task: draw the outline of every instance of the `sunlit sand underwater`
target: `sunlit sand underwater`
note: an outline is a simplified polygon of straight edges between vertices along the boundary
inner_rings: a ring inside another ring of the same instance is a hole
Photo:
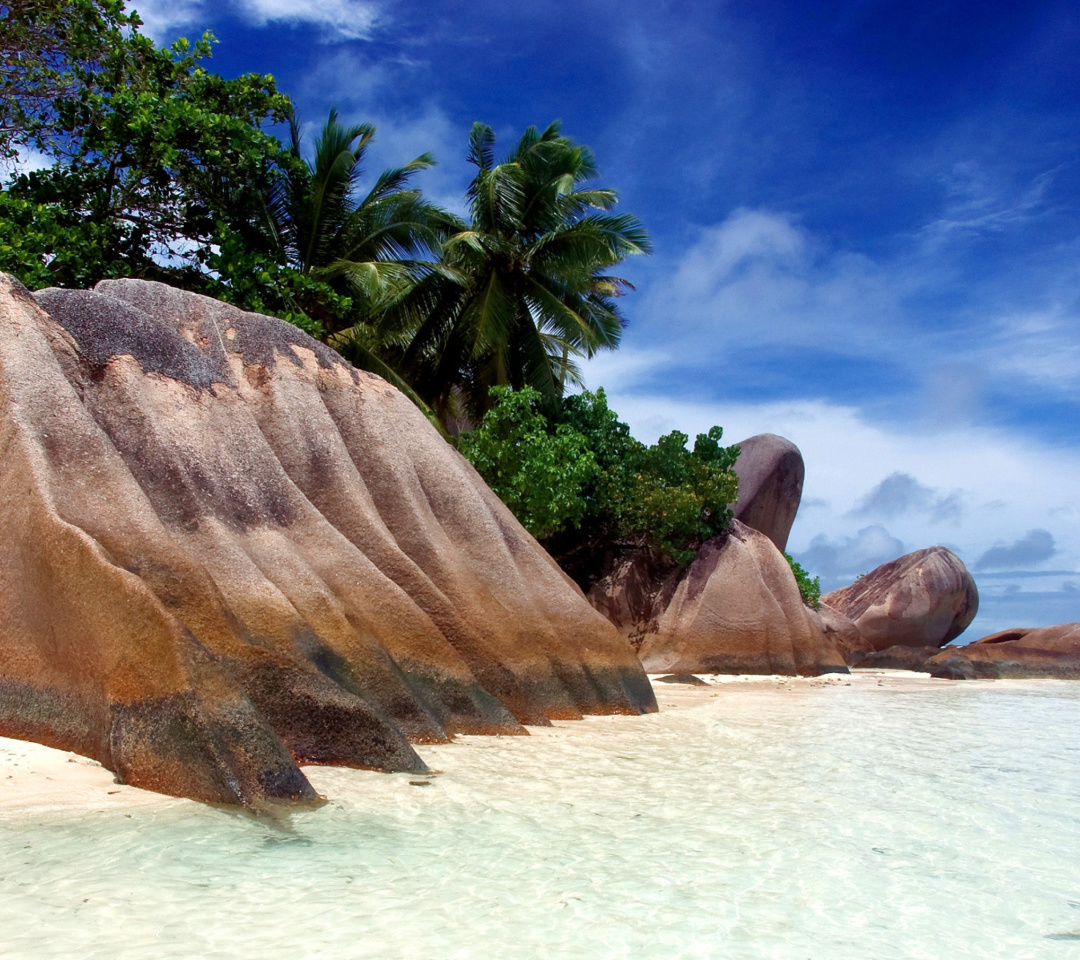
[[[891,958],[1076,958],[1080,952],[1080,683],[1041,681],[946,683],[901,675],[731,683],[692,688],[656,684],[663,712],[645,718],[591,718],[514,738],[470,738],[420,751],[436,776],[390,775],[343,769],[307,768],[328,804],[275,823],[116,785],[109,773],[87,761],[18,741],[0,740],[0,956],[15,958],[146,960],[158,957],[530,960],[534,958],[790,958],[794,960],[887,960]]]

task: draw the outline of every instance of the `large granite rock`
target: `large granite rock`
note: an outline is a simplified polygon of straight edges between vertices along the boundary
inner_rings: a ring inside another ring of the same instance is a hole
[[[208,801],[248,803],[315,798],[297,763],[314,762],[399,770],[424,768],[409,742],[441,742],[456,733],[524,733],[522,725],[589,714],[655,710],[651,687],[632,651],[407,399],[379,378],[352,369],[330,350],[283,322],[151,282],[105,281],[92,292],[47,290],[34,299],[16,282],[0,274],[0,690],[0,735],[31,739],[94,757],[132,785]]]
[[[767,536],[780,551],[784,550],[800,503],[805,471],[803,459],[798,447],[782,437],[772,434],[760,434],[739,443],[740,453],[734,467],[739,483],[738,501],[733,505],[735,519]]]
[[[648,672],[814,675],[827,672],[848,672],[843,657],[835,644],[827,640],[817,619],[803,602],[789,565],[767,536],[735,520],[729,532],[706,543],[676,585],[669,602],[640,640],[639,655]]]
[[[1069,623],[1041,628],[1016,628],[990,635],[965,646],[947,648],[928,660],[925,666],[932,676],[950,679],[1001,678],[1039,678],[1080,679],[1080,623]]]
[[[945,547],[935,546],[914,552],[880,566],[851,585],[823,596],[821,601],[854,621],[863,638],[877,651],[896,645],[941,647],[960,635],[975,617],[978,607],[978,595],[975,582],[960,559]]]

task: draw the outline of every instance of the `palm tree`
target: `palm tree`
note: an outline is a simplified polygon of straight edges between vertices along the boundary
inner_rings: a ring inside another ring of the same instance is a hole
[[[300,127],[294,113],[290,118],[290,142],[287,159],[264,202],[263,227],[269,247],[281,262],[347,296],[352,304],[346,315],[314,295],[298,306],[324,326],[327,341],[336,346],[371,344],[371,322],[383,301],[396,295],[436,266],[431,261],[417,258],[438,249],[441,242],[462,225],[459,220],[423,199],[419,190],[407,188],[412,175],[435,164],[430,154],[424,153],[403,166],[384,171],[366,194],[358,196],[363,161],[376,129],[365,122],[348,128],[340,123],[334,108],[316,140],[313,159],[302,157]]]
[[[550,400],[560,397],[567,382],[580,382],[576,360],[619,345],[623,322],[615,301],[630,284],[606,272],[628,255],[649,252],[648,234],[634,215],[609,213],[619,198],[614,190],[579,186],[597,176],[593,152],[561,135],[558,122],[541,132],[531,126],[502,164],[492,162],[496,136],[488,126],[478,123],[472,127],[468,159],[479,169],[468,191],[472,223],[449,236],[441,245],[442,270],[427,270],[395,298],[379,320],[384,344],[399,343],[395,364],[423,398],[445,418],[453,416],[455,402],[461,402],[473,419],[487,408],[488,389],[493,385],[532,386]]]

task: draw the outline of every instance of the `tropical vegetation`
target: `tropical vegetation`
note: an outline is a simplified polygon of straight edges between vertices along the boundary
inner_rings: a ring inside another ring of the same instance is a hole
[[[582,186],[597,176],[593,152],[562,135],[556,122],[541,131],[531,126],[500,164],[494,161],[495,135],[488,126],[478,123],[472,127],[468,158],[478,169],[468,191],[471,221],[441,243],[442,270],[429,272],[383,313],[379,329],[403,345],[396,364],[422,395],[445,416],[463,412],[476,419],[493,403],[493,386],[531,387],[550,403],[561,397],[567,384],[580,383],[575,359],[618,346],[624,322],[615,300],[631,285],[609,271],[628,256],[649,251],[649,237],[633,215],[610,213],[619,198],[613,189]]]
[[[631,550],[645,550],[678,566],[687,565],[703,542],[725,531],[733,517],[729,506],[737,497],[737,479],[732,470],[739,448],[721,446],[722,430],[718,425],[697,436],[692,449],[687,449],[688,436],[675,430],[649,446],[633,438],[627,425],[609,407],[603,390],[568,395],[553,409],[533,387],[515,391],[496,386],[493,405],[476,429],[461,437],[460,448],[492,488],[580,585],[586,588],[608,569],[617,557]]]
[[[821,589],[820,577],[811,577],[807,571],[791,556],[785,552],[784,557],[790,566],[804,602],[813,609],[820,609]]]

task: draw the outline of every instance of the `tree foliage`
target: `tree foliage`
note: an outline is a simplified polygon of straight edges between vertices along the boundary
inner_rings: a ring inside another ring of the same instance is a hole
[[[531,126],[501,164],[494,161],[495,137],[489,126],[474,124],[468,158],[478,169],[469,189],[471,222],[441,243],[442,270],[429,272],[385,313],[381,325],[388,339],[399,338],[404,344],[394,363],[428,401],[445,413],[456,399],[463,402],[468,413],[477,418],[490,406],[493,386],[532,387],[550,402],[560,398],[567,383],[577,381],[576,359],[619,344],[623,322],[615,300],[630,285],[608,271],[628,256],[648,251],[649,240],[639,221],[631,215],[609,213],[618,200],[615,190],[582,186],[598,173],[592,151],[562,135],[556,123],[541,132]]]
[[[728,505],[737,499],[737,480],[732,470],[739,448],[721,446],[722,430],[718,426],[697,437],[692,450],[687,448],[688,436],[675,430],[649,447],[632,437],[626,424],[608,407],[603,390],[567,396],[552,417],[545,416],[542,396],[530,387],[515,391],[497,387],[493,392],[495,402],[476,430],[461,439],[461,449],[497,494],[579,582],[587,587],[610,559],[611,551],[645,548],[685,566],[703,542],[727,530],[732,515]]]
[[[536,539],[543,539],[560,530],[578,528],[589,504],[582,494],[597,478],[598,464],[587,438],[567,424],[551,424],[538,408],[539,394],[531,388],[515,391],[496,386],[493,390],[495,402],[479,428],[460,437],[459,448],[521,523]]]
[[[272,78],[248,73],[229,81],[201,66],[210,55],[213,38],[207,34],[193,45],[181,39],[167,49],[158,49],[115,4],[101,0],[81,0],[76,4],[32,3],[9,5],[5,26],[17,27],[13,68],[9,64],[4,75],[8,95],[4,111],[9,151],[18,146],[32,147],[54,161],[52,166],[17,176],[0,199],[6,229],[0,244],[0,268],[13,272],[30,285],[90,286],[100,278],[119,276],[170,277],[182,283],[209,285],[206,267],[223,238],[249,239],[257,217],[259,186],[267,182],[282,148],[261,126],[283,119],[290,101],[277,91]],[[22,50],[41,30],[30,22],[40,12],[51,45],[44,53]],[[21,239],[12,235],[17,222]]]
[[[116,50],[124,44],[124,32],[138,26],[137,18],[124,12],[122,0],[4,0],[0,5],[0,158],[11,161],[19,149],[32,149],[53,157],[63,151],[71,135],[61,117],[65,108],[80,97],[99,91],[98,77]]]
[[[789,554],[784,553],[785,558],[790,566],[804,602],[813,609],[818,609],[820,605],[821,591],[820,576],[811,578],[808,572]]]

